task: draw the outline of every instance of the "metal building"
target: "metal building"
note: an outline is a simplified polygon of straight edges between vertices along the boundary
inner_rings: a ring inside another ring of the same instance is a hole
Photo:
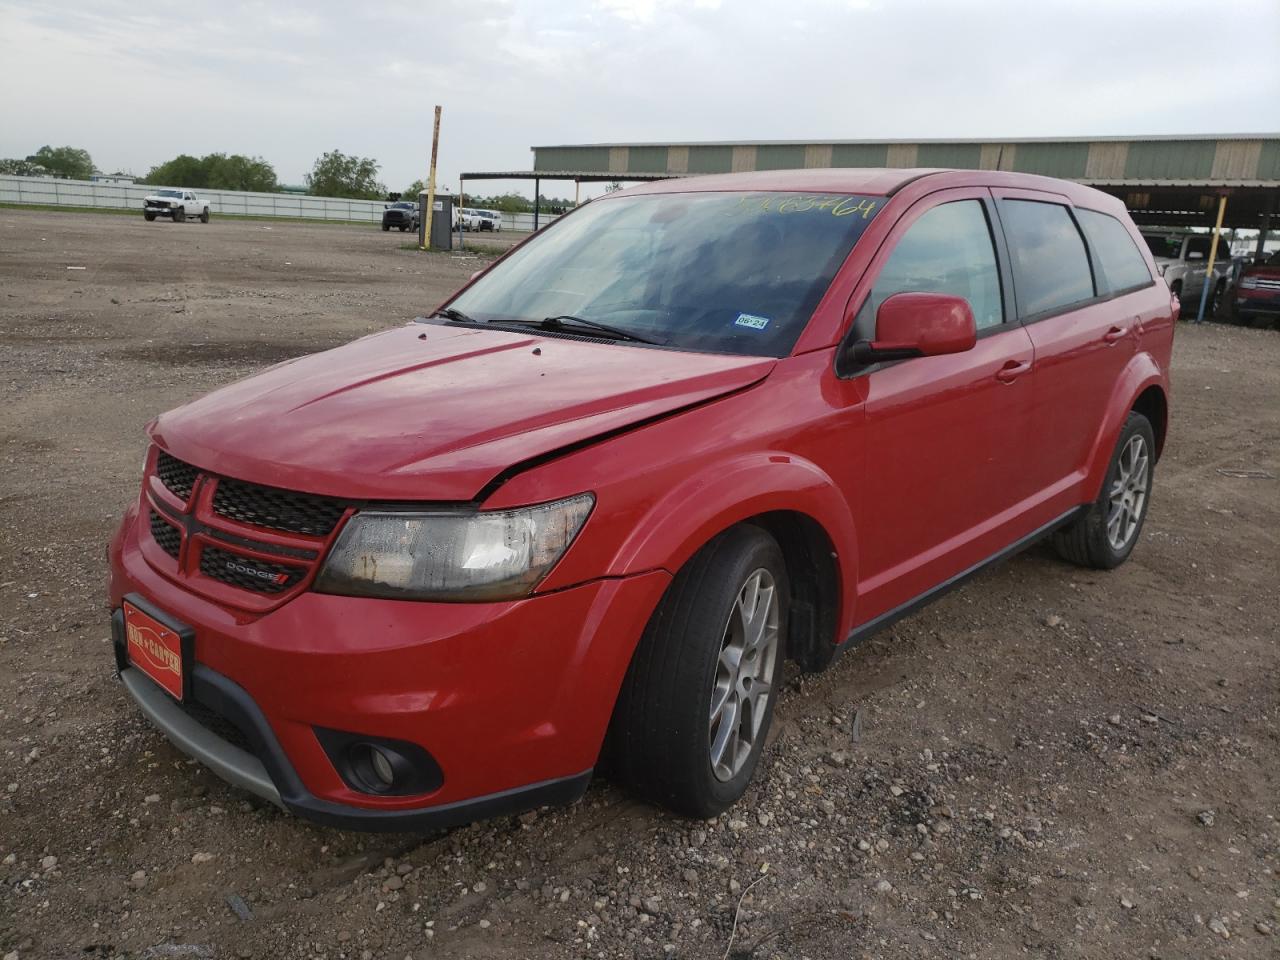
[[[1067,179],[1095,186],[1124,200],[1138,223],[1213,227],[1223,195],[1228,198],[1222,226],[1265,230],[1275,225],[1274,216],[1280,206],[1280,134],[1243,134],[1235,135],[1038,139],[926,140],[768,141],[565,145],[533,147],[534,169],[521,176],[582,181],[609,179],[626,180],[777,169],[859,167],[925,168],[943,167],[1018,171]]]

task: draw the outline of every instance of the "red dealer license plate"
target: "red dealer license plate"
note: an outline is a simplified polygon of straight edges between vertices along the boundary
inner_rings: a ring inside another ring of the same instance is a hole
[[[183,634],[189,632],[169,626],[126,601],[123,604],[128,660],[178,700],[183,700],[186,669],[183,652]]]

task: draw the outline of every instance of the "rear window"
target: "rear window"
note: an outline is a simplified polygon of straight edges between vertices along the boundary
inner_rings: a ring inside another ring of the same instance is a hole
[[[1019,312],[1024,317],[1054,311],[1092,298],[1095,292],[1088,258],[1083,239],[1067,208],[1060,204],[1039,201],[1003,200],[999,209],[1008,235]]]
[[[1127,228],[1117,219],[1109,215],[1085,209],[1077,209],[1076,214],[1095,254],[1095,267],[1099,274],[1099,285],[1105,292],[1114,293],[1135,289],[1149,285],[1152,281],[1147,265]]]

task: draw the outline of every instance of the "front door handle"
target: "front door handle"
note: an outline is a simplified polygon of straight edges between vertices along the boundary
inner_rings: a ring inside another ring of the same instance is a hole
[[[1030,364],[1021,361],[1013,360],[1008,360],[996,373],[994,378],[1003,383],[1013,383],[1017,378],[1030,369]]]
[[[1127,332],[1124,328],[1117,326],[1112,326],[1103,336],[1103,341],[1109,345],[1113,345],[1126,336]]]

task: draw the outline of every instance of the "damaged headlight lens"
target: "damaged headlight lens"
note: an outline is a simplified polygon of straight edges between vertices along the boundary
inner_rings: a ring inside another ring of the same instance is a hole
[[[594,496],[588,493],[546,504],[501,511],[372,511],[358,513],[349,520],[328,558],[314,588],[322,593],[445,601],[482,601],[512,599],[528,595],[562,556],[579,533],[594,504]]]

